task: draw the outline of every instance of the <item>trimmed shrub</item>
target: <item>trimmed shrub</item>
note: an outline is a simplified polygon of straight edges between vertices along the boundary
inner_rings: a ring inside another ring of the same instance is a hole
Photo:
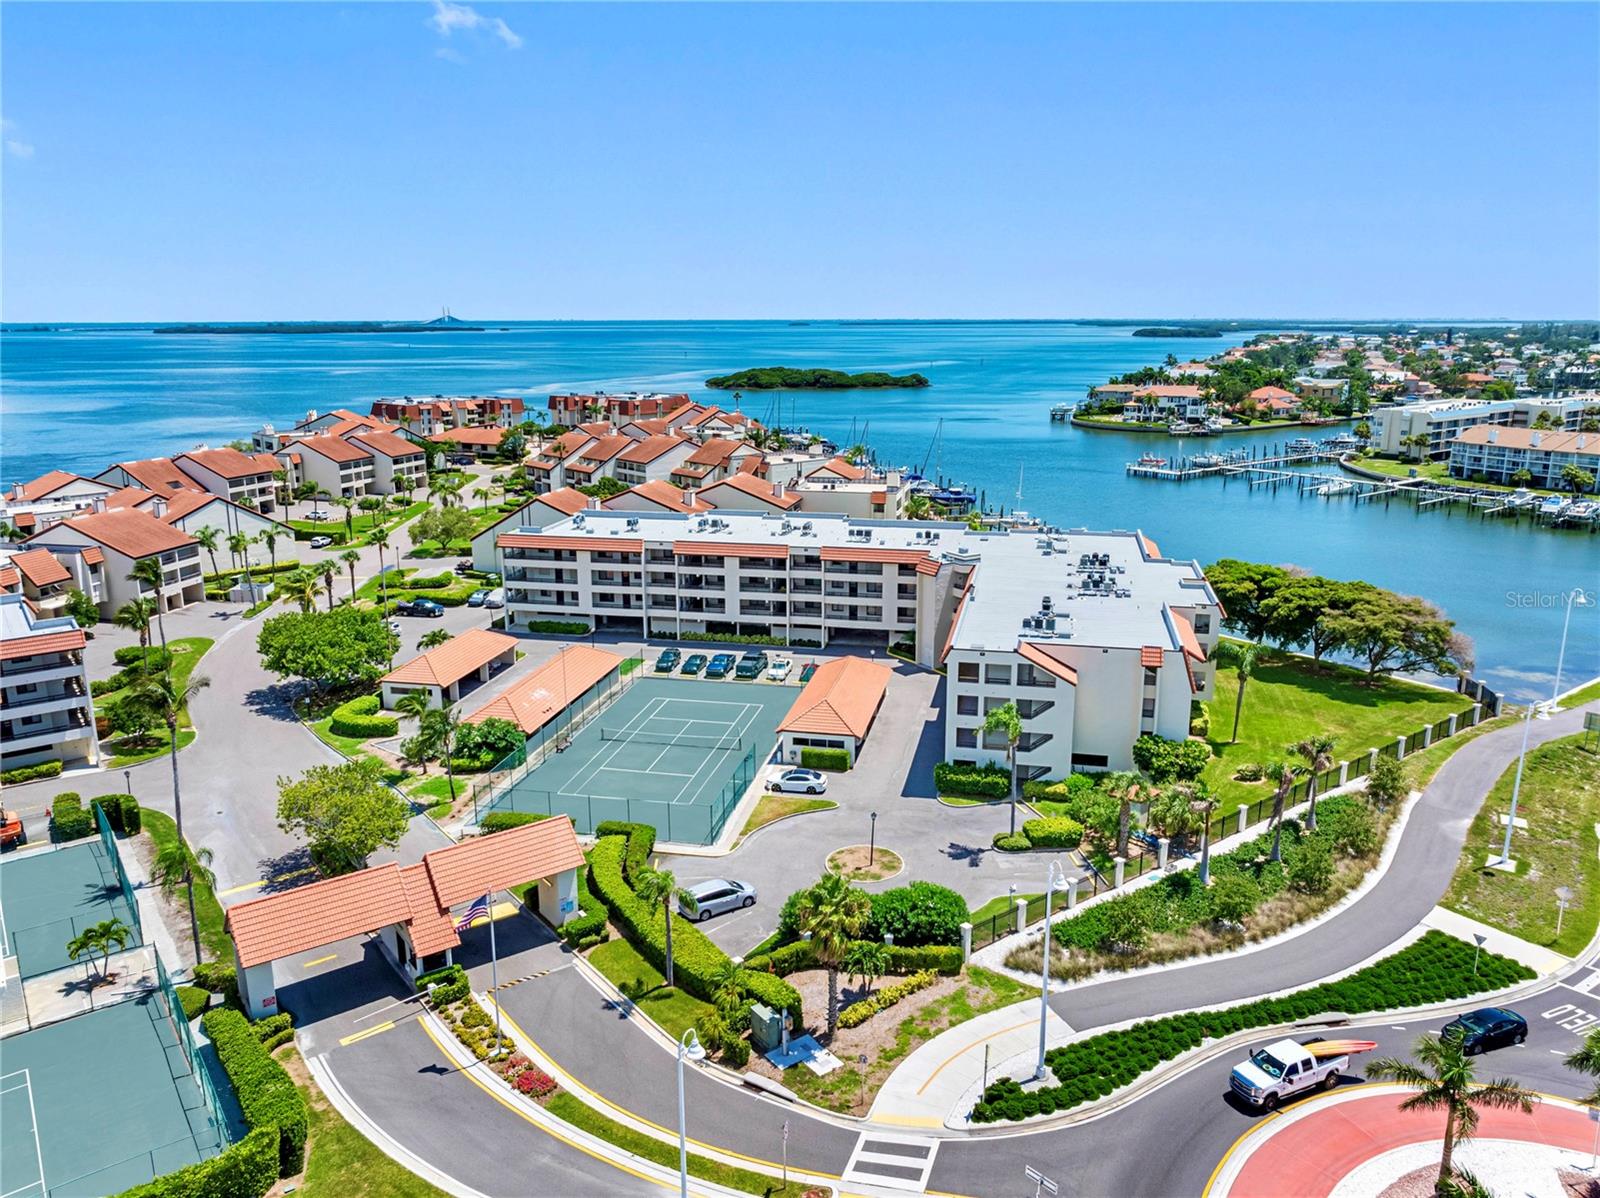
[[[1023,833],[1032,846],[1040,848],[1077,849],[1082,842],[1084,831],[1083,825],[1076,820],[1063,816],[1055,816],[1026,820],[1023,826]]]
[[[207,991],[222,994],[227,1005],[236,1009],[241,1006],[235,969],[232,965],[221,962],[201,962],[195,966],[191,972],[191,984]]]
[[[839,1014],[840,1027],[852,1028],[860,1025],[873,1015],[890,1007],[904,998],[938,981],[938,975],[930,971],[922,971],[874,993],[869,997],[845,1007]]]
[[[1191,702],[1190,736],[1206,739],[1209,735],[1210,729],[1210,713],[1203,703],[1196,701]]]
[[[1191,780],[1198,778],[1211,756],[1210,746],[1201,741],[1189,740],[1173,740],[1150,733],[1144,733],[1133,743],[1131,754],[1135,765],[1158,783],[1166,783],[1174,779]]]
[[[209,1011],[203,1018],[203,1027],[233,1085],[245,1120],[251,1128],[276,1127],[278,1134],[278,1173],[285,1178],[303,1170],[309,1114],[303,1098],[284,1068],[266,1051],[246,1017],[238,1011],[222,1009]]]
[[[589,886],[589,869],[586,865],[577,871],[577,894],[579,914],[569,919],[558,929],[558,933],[564,941],[576,949],[586,949],[609,939],[609,931],[606,909],[594,896]]]
[[[1007,852],[1029,851],[1033,846],[1025,834],[996,833],[991,844],[996,850]]]
[[[1259,763],[1246,763],[1239,766],[1234,773],[1233,778],[1238,781],[1251,782],[1259,781],[1264,777],[1265,771],[1263,766]]]
[[[460,1001],[470,995],[470,982],[464,968],[459,965],[450,965],[418,975],[415,983],[418,993],[425,993],[431,984],[437,986],[431,998],[436,1008]]]
[[[116,834],[125,835],[137,835],[142,830],[142,819],[139,805],[135,797],[129,794],[112,794],[98,797],[92,801],[91,806],[99,806],[104,812],[108,823]]]
[[[92,809],[84,809],[80,796],[75,792],[63,792],[56,795],[51,804],[50,813],[53,836],[57,841],[66,842],[86,838],[93,834],[96,829]]]
[[[908,948],[898,945],[886,946],[888,973],[902,975],[926,970],[947,976],[959,975],[963,965],[960,946],[933,945]],[[746,959],[745,967],[750,970],[782,976],[803,970],[817,968],[817,962],[810,941],[798,941],[764,954],[754,954]]]
[[[0,771],[0,782],[9,785],[20,784],[36,780],[58,777],[62,773],[63,763],[58,760]]]
[[[398,735],[398,717],[375,714],[381,710],[381,697],[377,694],[359,696],[340,705],[333,710],[330,723],[330,732],[339,736],[363,739]]]
[[[915,882],[871,895],[871,914],[867,929],[867,939],[882,940],[886,933],[892,935],[895,946],[912,947],[927,945],[960,945],[960,925],[968,919],[970,914],[966,901],[951,889],[924,881]]]
[[[150,1182],[123,1191],[117,1198],[261,1198],[279,1179],[279,1137],[276,1127],[257,1128],[215,1157],[156,1178]]]
[[[544,620],[533,620],[526,623],[529,633],[552,635],[572,635],[576,636],[587,635],[590,631],[590,627],[587,623],[576,621]]]
[[[193,985],[177,985],[174,989],[179,999],[186,1020],[192,1021],[208,1008],[211,998],[211,992]]]
[[[851,758],[848,750],[837,748],[801,747],[800,763],[803,767],[821,770],[848,771],[851,767]]]
[[[1312,839],[1289,862],[1287,873],[1290,886],[1294,889],[1309,894],[1321,894],[1326,892],[1332,882],[1334,870],[1332,852],[1326,841],[1319,836]]]
[[[1249,874],[1227,870],[1216,875],[1209,893],[1209,897],[1214,918],[1228,924],[1242,923],[1261,901],[1262,895],[1261,888]]]
[[[153,645],[142,651],[138,645],[120,647],[115,650],[113,656],[115,664],[134,673],[158,673],[167,669],[171,663],[172,655],[170,650]]]
[[[1091,793],[1097,789],[1098,784],[1092,775],[1078,773],[1059,780],[1035,780],[1024,782],[1022,788],[1023,797],[1034,799],[1047,799],[1057,801],[1064,801]]]
[[[548,815],[536,813],[508,811],[494,811],[484,816],[479,823],[482,834],[491,834],[508,830],[549,819]]]
[[[279,1013],[256,1021],[252,1026],[259,1040],[264,1043],[274,1038],[285,1029],[293,1029],[293,1016],[287,1012]]]
[[[1010,774],[1007,769],[990,763],[975,767],[964,767],[942,762],[934,766],[935,787],[939,793],[966,797],[1003,798],[1010,794]]]

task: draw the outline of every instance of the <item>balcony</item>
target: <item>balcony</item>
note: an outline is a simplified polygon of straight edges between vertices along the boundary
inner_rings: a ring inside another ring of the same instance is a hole
[[[23,658],[0,664],[0,679],[5,679],[41,675],[50,672],[57,676],[81,673],[82,657],[80,650],[56,655],[43,659]]]
[[[1050,710],[1057,704],[1053,701],[1020,700],[1017,705],[1019,715],[1022,720],[1027,721],[1037,718]]]
[[[1020,687],[1030,687],[1046,689],[1053,689],[1056,685],[1056,679],[1052,676],[1025,665],[1018,668],[1016,685]]]
[[[650,549],[646,556],[646,562],[651,565],[672,566],[676,565],[676,556],[669,550]]]
[[[786,594],[786,584],[782,579],[774,580],[745,577],[739,577],[739,590],[746,592],[768,594]]]
[[[6,713],[13,718],[22,714],[38,714],[89,708],[89,698],[80,691],[31,694],[7,700],[5,706]]]
[[[678,611],[687,614],[726,614],[726,601],[719,599],[694,599],[686,598],[680,600]]]
[[[821,618],[822,614],[822,604],[818,602],[797,601],[792,604],[792,612],[795,617]]]
[[[821,595],[822,591],[821,580],[807,579],[800,579],[793,582],[790,589],[793,594]]]
[[[619,587],[636,588],[641,585],[640,576],[637,572],[595,571],[591,577],[591,585],[598,587]]]
[[[882,577],[883,572],[882,564],[875,563],[848,562],[827,562],[824,568],[825,573],[831,576],[836,575],[852,575]]]
[[[740,612],[741,616],[766,617],[774,616],[781,617],[786,615],[787,604],[780,601],[751,600],[753,601],[742,601],[740,605]]]
[[[839,583],[829,580],[826,594],[831,597],[865,598],[870,599],[882,599],[882,585],[874,584]]]
[[[592,605],[597,610],[643,610],[643,603],[632,598],[625,598],[616,600],[595,600]]]
[[[671,611],[676,610],[676,601],[673,596],[656,594],[649,596],[649,607],[653,610],[662,610]]]
[[[592,551],[591,556],[591,565],[605,565],[609,564],[638,566],[640,557],[639,553],[627,553],[612,551]]]
[[[822,565],[819,559],[794,557],[790,561],[790,572],[806,572],[811,573],[820,572]]]
[[[504,579],[508,582],[525,582],[549,584],[561,584],[575,587],[577,583],[576,571],[516,568],[505,571]]]

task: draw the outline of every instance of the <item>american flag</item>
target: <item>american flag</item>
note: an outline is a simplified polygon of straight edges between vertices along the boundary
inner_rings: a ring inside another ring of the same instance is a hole
[[[455,930],[459,932],[469,928],[478,918],[487,918],[490,914],[490,896],[486,894],[473,902],[455,926]]]

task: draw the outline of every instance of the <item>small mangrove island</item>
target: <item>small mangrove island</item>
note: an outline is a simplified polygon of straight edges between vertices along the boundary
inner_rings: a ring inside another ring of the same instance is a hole
[[[732,374],[709,378],[706,387],[729,390],[803,389],[918,388],[930,386],[929,378],[919,373],[893,375],[879,371],[851,373],[831,369],[779,367],[775,366],[743,370]]]

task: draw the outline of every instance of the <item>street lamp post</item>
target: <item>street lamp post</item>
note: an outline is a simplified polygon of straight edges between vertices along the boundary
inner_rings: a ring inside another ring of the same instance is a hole
[[[1557,938],[1560,935],[1564,913],[1575,894],[1568,886],[1558,886],[1555,890],[1558,908],[1558,919],[1556,931]]]
[[[869,868],[875,860],[875,827],[877,814],[874,810],[870,815],[869,846]]]
[[[688,1198],[688,1184],[686,1138],[684,1066],[686,1060],[698,1062],[704,1059],[707,1054],[698,1039],[695,1029],[691,1027],[685,1032],[678,1045],[677,1054],[677,1089],[680,1157],[680,1198]]]
[[[1581,588],[1574,588],[1566,596],[1565,610],[1562,635],[1555,674],[1555,681],[1551,700],[1547,708],[1540,713],[1542,718],[1549,718],[1549,714],[1554,711],[1561,692],[1561,677],[1564,665],[1564,657],[1571,615],[1573,606],[1588,606],[1591,601]]]
[[[1047,880],[1045,918],[1043,944],[1038,1056],[1034,1079],[1041,1079],[1045,1076],[1046,1066],[1045,1060],[1050,972],[1051,918],[1054,889],[1067,883],[1058,859],[1052,859]]]
[[[1517,816],[1517,809],[1527,750],[1532,718],[1536,704],[1530,703],[1524,718],[1524,729],[1514,782],[1510,811],[1507,820],[1500,861],[1504,863],[1510,863],[1511,840]]]
[[[131,781],[131,771],[127,769],[124,769],[125,789],[125,793],[132,794]]]

